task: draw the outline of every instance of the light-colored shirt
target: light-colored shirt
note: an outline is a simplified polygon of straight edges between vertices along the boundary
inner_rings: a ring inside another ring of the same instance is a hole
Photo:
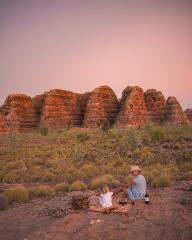
[[[103,208],[107,208],[112,206],[112,198],[113,192],[108,192],[106,193],[102,193],[99,199],[100,203]]]
[[[146,180],[144,176],[140,174],[140,175],[137,176],[133,178],[133,180],[135,183],[135,185],[134,185],[136,189],[139,193],[141,193],[145,194],[146,192]]]

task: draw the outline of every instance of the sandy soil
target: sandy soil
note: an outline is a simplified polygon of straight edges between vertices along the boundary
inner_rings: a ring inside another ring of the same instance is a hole
[[[69,200],[74,193],[56,195],[58,196],[50,198],[35,199],[25,204],[14,204],[4,211],[0,213],[0,240],[18,240],[22,239],[29,240],[85,240],[89,239],[94,240],[111,239],[126,240],[130,239],[139,240],[192,240],[192,199],[191,182],[180,182],[173,185],[169,188],[157,190],[150,190],[150,205],[146,205],[141,201],[132,206],[128,216],[112,213],[108,215],[89,211],[76,211],[70,208]],[[66,216],[60,218],[56,218],[52,215],[48,215],[51,209],[60,207],[67,208]],[[91,195],[94,192],[86,192]]]

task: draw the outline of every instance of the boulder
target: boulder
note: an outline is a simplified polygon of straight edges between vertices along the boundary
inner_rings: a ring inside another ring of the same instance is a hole
[[[143,91],[140,87],[136,86],[134,87],[128,86],[128,87],[124,89],[120,103],[120,109],[115,122],[115,127],[121,128],[134,127],[139,127],[145,124],[148,120],[148,115],[146,107],[144,100],[144,96]]]
[[[18,131],[26,131],[28,130],[37,128],[37,121],[35,115],[35,110],[33,106],[31,97],[28,96],[23,94],[11,94],[13,95],[9,95],[6,99],[5,102],[1,108],[1,113],[3,116],[4,121],[6,121],[7,127],[10,129]]]
[[[186,109],[184,112],[190,122],[192,122],[192,109]]]
[[[92,128],[96,128],[101,127],[107,122],[111,125],[114,123],[116,116],[118,112],[119,103],[117,98],[115,94],[111,88],[107,86],[101,86],[90,92],[88,96],[88,100],[86,106],[84,119],[83,124],[84,127]]]
[[[157,91],[156,89],[150,89],[146,91],[145,90],[144,97],[146,106],[149,116],[149,120],[154,123],[158,124],[162,124],[164,120],[164,108],[166,104],[166,100],[161,91]]]
[[[185,124],[189,124],[189,121],[181,106],[175,97],[168,97],[168,99],[167,99],[164,111],[164,124],[178,125]]]
[[[56,89],[48,92],[45,97],[43,109],[42,109],[40,125],[41,127],[58,128],[66,127],[71,126],[81,126],[82,120],[82,115],[80,105],[80,101],[81,95],[70,91],[60,90],[61,89]]]

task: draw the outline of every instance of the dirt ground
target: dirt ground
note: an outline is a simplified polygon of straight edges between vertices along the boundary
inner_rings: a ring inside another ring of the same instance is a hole
[[[147,205],[142,202],[138,202],[132,206],[127,216],[122,214],[112,213],[108,215],[89,211],[76,211],[71,208],[69,203],[72,193],[64,194],[60,194],[54,197],[35,199],[25,204],[14,204],[4,211],[0,212],[0,239],[3,240],[85,240],[106,240],[111,239],[126,240],[130,239],[139,240],[192,240],[192,192],[191,190],[192,182],[180,182],[173,184],[170,188],[149,191],[151,204]],[[52,209],[61,208],[67,209],[66,215],[61,218],[57,218],[50,213]],[[95,192],[88,191],[87,194],[93,195]]]

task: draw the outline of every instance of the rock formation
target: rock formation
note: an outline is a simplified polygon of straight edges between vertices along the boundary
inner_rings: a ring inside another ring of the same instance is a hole
[[[47,94],[47,92],[44,93],[40,95],[38,95],[32,98],[32,103],[35,110],[35,113],[38,124],[40,123],[41,118],[41,114],[44,106],[45,100],[45,98]]]
[[[7,122],[5,117],[0,111],[0,132],[7,132],[9,130]]]
[[[148,114],[144,100],[144,96],[143,91],[140,87],[134,86],[136,87],[130,87],[130,86],[123,90],[121,101],[120,104],[120,110],[118,114],[115,122],[115,126],[120,128],[133,127],[138,127],[144,125],[148,120]]]
[[[42,110],[41,117],[40,125],[44,127],[56,128],[59,127],[77,126],[81,126],[82,120],[82,115],[80,110],[81,96],[80,94],[75,93],[68,91],[56,89],[48,92],[46,95],[43,108]]]
[[[186,115],[189,121],[192,122],[192,109],[186,109],[184,112]]]
[[[176,125],[185,124],[189,123],[189,121],[183,110],[181,106],[175,97],[168,97],[167,101],[166,102],[164,113],[164,119],[163,123],[166,124]]]
[[[166,100],[161,91],[158,91],[154,89],[148,89],[144,94],[145,102],[147,109],[147,110],[149,114],[149,120],[154,123],[158,124],[162,124],[164,120],[164,109],[166,104]]]
[[[35,115],[35,110],[33,106],[31,97],[28,96],[23,94],[12,94],[14,95],[9,95],[6,99],[4,104],[1,108],[1,117],[5,122],[6,120],[6,127],[4,128],[7,128],[20,131],[32,129],[36,128],[38,123],[36,118]]]
[[[95,128],[102,127],[106,122],[118,128],[139,127],[150,121],[157,124],[164,124],[179,125],[184,123],[191,124],[192,120],[192,110],[188,109],[184,112],[175,97],[170,97],[166,100],[162,93],[162,92],[152,89],[148,90],[144,93],[140,87],[128,87],[123,91],[121,100],[119,101],[111,88],[107,86],[101,86],[90,92],[84,94],[80,94],[58,89],[52,90],[36,96],[32,98],[23,94],[12,94],[7,97],[4,104],[0,108],[0,132],[7,132],[11,130],[21,131],[36,130],[41,127],[56,128],[81,127]]]
[[[118,110],[119,103],[115,94],[111,88],[107,86],[101,86],[90,92],[86,108],[85,113],[83,124],[84,128],[85,127],[95,128],[103,126],[104,123],[107,122],[112,125],[114,123]]]

